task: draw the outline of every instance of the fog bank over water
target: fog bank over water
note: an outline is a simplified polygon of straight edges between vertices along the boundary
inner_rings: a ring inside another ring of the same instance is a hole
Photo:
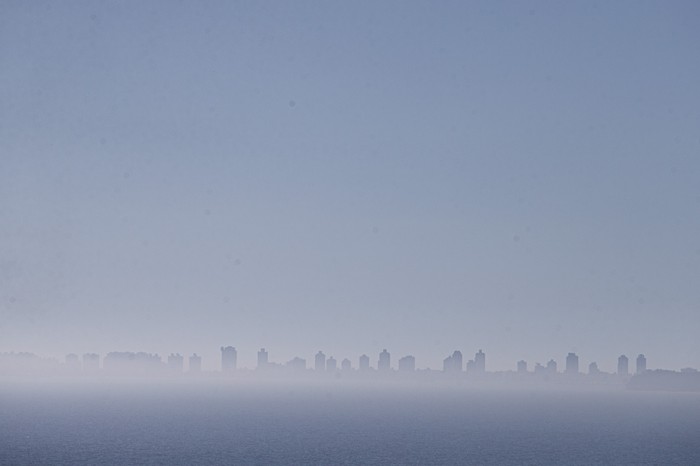
[[[222,379],[202,384],[169,384],[127,381],[60,382],[55,380],[40,384],[4,381],[0,386],[0,436],[3,440],[0,462],[14,464],[189,464],[195,463],[331,464],[600,464],[698,464],[700,456],[696,433],[700,430],[700,397],[685,394],[612,392],[518,392],[457,389],[453,387],[352,386],[334,384],[236,385]]]

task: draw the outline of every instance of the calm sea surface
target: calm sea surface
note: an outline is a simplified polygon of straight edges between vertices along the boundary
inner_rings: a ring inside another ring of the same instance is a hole
[[[95,382],[16,381],[0,379],[0,464],[36,465],[87,464],[179,465],[200,464],[402,464],[474,464],[525,465],[624,464],[645,465],[677,464],[700,465],[700,394],[656,393],[579,393],[548,391],[516,392],[426,388],[407,389],[389,386],[316,385],[241,385],[230,382],[175,383]]]

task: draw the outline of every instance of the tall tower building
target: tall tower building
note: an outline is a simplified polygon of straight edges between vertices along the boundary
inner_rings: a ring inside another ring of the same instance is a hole
[[[474,372],[479,373],[484,373],[486,368],[486,356],[484,352],[480,349],[475,355],[474,362]]]
[[[365,354],[364,354],[359,357],[359,370],[362,371],[368,371],[370,368],[370,358]]]
[[[315,357],[315,370],[318,371],[325,371],[326,369],[326,358],[325,354],[321,351],[319,350]]]
[[[443,372],[451,372],[453,369],[453,359],[451,355],[443,359]]]
[[[235,347],[229,346],[225,347],[221,346],[221,368],[222,372],[227,373],[232,372],[236,370],[237,362],[237,352]]]
[[[596,362],[591,362],[589,365],[589,369],[588,371],[589,375],[597,375],[601,373]]]
[[[415,372],[415,356],[409,355],[399,359],[398,364],[398,368],[399,372]]]
[[[385,349],[379,354],[378,367],[378,371],[382,372],[386,372],[390,371],[390,353]]]
[[[463,358],[462,354],[459,350],[455,350],[451,356],[449,356],[443,360],[443,371],[448,372],[462,372],[463,368]]]
[[[617,370],[617,374],[623,376],[627,376],[629,373],[629,360],[625,355],[621,355],[618,359]]]
[[[189,372],[192,373],[199,373],[201,372],[202,362],[202,358],[195,353],[189,357]]]
[[[349,359],[345,358],[341,363],[341,370],[345,372],[349,372],[352,369],[351,362]]]
[[[287,368],[288,367],[295,372],[304,372],[306,369],[306,360],[298,357],[294,357],[293,359],[286,363]]]
[[[636,360],[636,374],[640,374],[644,373],[647,369],[647,362],[646,358],[643,354],[639,354]]]
[[[266,348],[262,348],[258,351],[257,356],[257,368],[259,369],[263,369],[267,368],[268,364],[268,352],[264,349]]]
[[[337,368],[337,363],[336,359],[332,356],[327,359],[326,364],[326,371],[333,373],[336,372]]]
[[[542,375],[547,374],[549,373],[549,369],[538,362],[535,364],[533,372],[538,375]]]
[[[579,374],[579,358],[575,353],[571,352],[572,353],[568,353],[566,360],[566,367],[565,372],[568,374]]]
[[[517,372],[522,374],[523,373],[527,373],[527,362],[523,360],[522,360],[517,363]]]
[[[457,372],[462,372],[463,370],[463,356],[460,350],[455,350],[452,355],[452,368]]]
[[[184,359],[183,355],[171,353],[168,357],[167,362],[167,367],[171,372],[180,373],[183,371],[184,365]]]

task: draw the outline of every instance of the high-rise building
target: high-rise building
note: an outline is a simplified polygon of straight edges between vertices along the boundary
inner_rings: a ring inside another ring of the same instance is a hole
[[[321,351],[318,351],[318,352],[315,357],[315,370],[318,371],[325,371],[326,369],[326,358],[325,354]]]
[[[390,371],[391,366],[390,365],[390,354],[386,349],[382,349],[384,350],[379,354],[378,365],[378,371],[382,372],[386,372]]]
[[[636,360],[636,373],[639,374],[644,373],[647,369],[647,362],[646,358],[643,354],[639,354]]]
[[[452,367],[454,371],[458,372],[462,372],[463,368],[463,356],[460,350],[455,350],[452,355]]]
[[[546,367],[542,365],[538,362],[537,364],[536,362],[534,369],[534,373],[538,375],[545,375],[550,373],[550,370],[549,365]],[[555,364],[554,371],[552,372],[556,373],[556,362]]]
[[[351,370],[352,369],[351,362],[349,359],[345,358],[341,363],[341,370],[345,372],[347,372]]]
[[[264,349],[266,348],[262,348],[258,351],[257,356],[257,368],[259,369],[263,369],[267,368],[268,364],[268,352]]]
[[[527,373],[527,362],[523,360],[519,360],[517,364],[517,372],[522,374],[523,373]]]
[[[415,372],[415,357],[411,355],[407,355],[399,359],[398,364],[398,368],[399,372]]]
[[[172,353],[168,356],[167,363],[167,367],[171,372],[180,373],[184,370],[184,357],[179,354]]]
[[[287,368],[288,367],[295,372],[302,372],[306,370],[306,360],[302,358],[296,357],[286,363]]]
[[[451,372],[453,369],[453,360],[451,355],[443,359],[443,372]]]
[[[455,350],[451,356],[449,356],[443,360],[443,371],[448,372],[462,372],[463,368],[463,357],[461,351]]]
[[[629,362],[628,358],[624,355],[621,355],[618,359],[617,369],[617,373],[618,375],[627,376],[629,373]]]
[[[480,349],[475,355],[474,362],[474,372],[479,373],[484,373],[486,369],[486,356],[484,352]]]
[[[557,364],[555,360],[551,359],[547,364],[546,367],[547,373],[552,375],[557,373],[558,369]]]
[[[222,372],[228,373],[232,372],[236,370],[237,362],[237,352],[235,347],[229,346],[225,347],[221,346],[221,368]]]
[[[326,371],[331,373],[336,372],[337,368],[337,363],[336,359],[332,356],[327,359],[326,364]]]
[[[579,374],[579,358],[575,353],[571,352],[567,354],[566,363],[565,373],[570,374]]]
[[[202,358],[195,353],[189,357],[189,372],[192,373],[199,373],[201,372],[202,364]]]
[[[588,375],[595,375],[600,374],[600,371],[596,362],[591,362],[589,365]]]
[[[365,372],[363,371],[368,371],[370,368],[370,358],[365,354],[364,354],[359,357],[359,370]]]

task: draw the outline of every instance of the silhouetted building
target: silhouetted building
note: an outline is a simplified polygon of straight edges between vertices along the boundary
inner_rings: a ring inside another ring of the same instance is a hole
[[[202,358],[195,353],[189,357],[189,365],[188,363],[190,373],[200,373],[202,368]]]
[[[443,371],[448,372],[462,372],[463,368],[463,357],[461,351],[455,350],[451,356],[449,356],[443,360]]]
[[[647,369],[647,362],[646,358],[643,354],[639,354],[636,360],[636,374],[640,374],[644,373]]]
[[[570,352],[567,356],[566,361],[566,365],[565,372],[568,374],[579,374],[579,360],[578,356],[574,353]]]
[[[268,365],[268,352],[264,349],[266,348],[262,348],[258,351],[257,356],[257,368],[259,369],[263,369],[267,367]]]
[[[472,374],[476,372],[475,366],[475,362],[472,358],[472,360],[467,361],[466,366],[466,372]]]
[[[463,357],[461,351],[457,350],[455,350],[452,355],[452,369],[460,373],[463,369]]]
[[[547,364],[546,367],[548,375],[549,374],[555,374],[559,371],[558,370],[557,364],[555,360],[551,359]]]
[[[473,372],[478,373],[484,373],[486,369],[486,356],[484,352],[480,349],[475,355],[473,367]]]
[[[237,352],[235,347],[229,346],[225,347],[221,346],[221,368],[222,372],[229,373],[235,371],[237,366]]]
[[[443,372],[448,372],[452,371],[453,362],[452,357],[451,355],[443,359]]]
[[[624,355],[621,355],[618,359],[617,369],[617,373],[618,375],[627,376],[629,373],[629,362],[628,358]]]
[[[390,365],[390,354],[385,348],[379,355],[378,365],[377,367],[379,372],[386,372],[390,371],[391,366]]]
[[[289,368],[296,372],[302,372],[306,370],[306,360],[302,358],[296,357],[285,364],[289,367]]]
[[[331,356],[327,359],[326,364],[326,368],[327,372],[336,372],[337,370],[337,362],[335,358]]]
[[[527,362],[523,360],[522,360],[517,363],[517,372],[520,373],[527,373]]]
[[[315,357],[315,370],[318,371],[325,371],[326,369],[326,358],[325,354],[321,351],[318,351],[318,352]]]
[[[368,371],[370,368],[370,358],[365,354],[364,354],[359,357],[359,370],[362,371]]]
[[[341,370],[345,372],[347,372],[351,370],[352,369],[351,362],[349,359],[345,358],[341,363]]]
[[[168,357],[167,362],[167,366],[170,371],[179,373],[183,372],[184,366],[184,359],[183,355],[171,353]]]
[[[100,367],[100,355],[93,353],[87,353],[83,355],[83,371],[89,373],[99,372]]]
[[[534,373],[538,375],[544,375],[550,373],[549,366],[546,367],[540,364],[541,363],[536,363],[534,369]],[[555,363],[553,372],[556,373],[556,363]]]
[[[411,355],[407,355],[407,356],[400,358],[398,362],[398,370],[401,372],[411,372],[415,371],[415,358]]]
[[[591,362],[589,365],[588,375],[595,375],[600,374],[600,371],[596,362]]]

